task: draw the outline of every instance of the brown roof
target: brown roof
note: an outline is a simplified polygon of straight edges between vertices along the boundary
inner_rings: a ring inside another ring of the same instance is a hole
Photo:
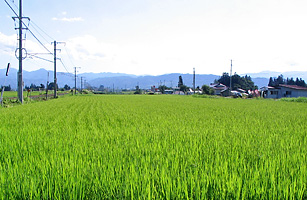
[[[301,90],[307,90],[307,88],[305,87],[303,87],[295,85],[291,85],[279,84],[279,86],[288,88],[292,89]]]

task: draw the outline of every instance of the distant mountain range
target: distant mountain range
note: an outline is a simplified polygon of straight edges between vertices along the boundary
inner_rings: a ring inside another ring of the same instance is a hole
[[[78,74],[77,87],[80,87],[81,81],[80,77],[84,77],[85,83],[94,87],[98,87],[103,84],[105,88],[126,89],[134,89],[138,85],[143,89],[147,89],[154,85],[157,86],[161,84],[165,84],[166,86],[173,87],[178,84],[179,76],[181,75],[183,79],[184,84],[188,86],[192,87],[193,81],[193,74],[181,74],[177,73],[167,74],[156,76],[148,75],[144,76],[140,76],[128,74],[118,73],[111,73],[107,72],[105,73],[88,73]],[[269,81],[269,77],[276,77],[281,74],[283,74],[285,78],[290,77],[294,78],[299,77],[307,81],[307,72],[285,72],[283,73],[277,72],[266,71],[264,72],[248,74],[259,88],[267,85]],[[54,76],[52,71],[48,71],[42,68],[38,70],[29,72],[30,71],[23,71],[23,79],[26,86],[30,86],[32,83],[36,85],[42,84],[46,85],[48,78],[49,82],[53,82]],[[17,88],[17,70],[13,68],[9,72],[9,76],[5,77],[6,69],[0,69],[0,85],[11,85],[12,90]],[[57,72],[57,78],[59,87],[62,87],[66,84],[70,86],[70,87],[74,87],[74,74],[69,73]],[[196,74],[196,86],[208,85],[213,82],[220,77],[220,75],[206,74]],[[49,79],[48,77],[48,73],[49,72]]]

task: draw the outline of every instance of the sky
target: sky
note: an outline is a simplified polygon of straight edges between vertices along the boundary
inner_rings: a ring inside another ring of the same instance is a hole
[[[30,22],[24,19],[30,30],[49,51],[53,52],[52,41],[65,42],[57,45],[57,54],[63,63],[57,62],[57,71],[68,72],[74,72],[74,67],[78,67],[78,73],[93,72],[97,73],[104,72],[124,73],[140,75],[158,75],[172,73],[193,73],[193,67],[198,74],[213,74],[220,75],[224,72],[229,72],[231,60],[233,60],[233,72],[240,74],[246,74],[264,71],[307,71],[307,11],[307,0],[301,0],[85,0],[55,0],[51,1],[41,0],[23,0],[23,16],[31,18]],[[15,56],[15,51],[17,47],[17,33],[18,21],[14,22],[12,18],[14,14],[4,1],[0,0],[0,68],[5,68],[9,61],[12,67],[18,69],[18,61]],[[43,68],[53,71],[53,55],[37,54],[41,59],[33,57],[30,53],[48,53],[31,34],[28,30],[24,36],[24,45],[28,54],[23,66],[24,70],[31,71]],[[18,12],[19,0],[7,0],[14,10]]]

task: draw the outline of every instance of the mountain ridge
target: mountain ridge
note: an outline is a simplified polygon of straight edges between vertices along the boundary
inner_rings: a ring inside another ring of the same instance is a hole
[[[178,78],[181,74],[185,85],[192,87],[193,79],[193,74],[188,74],[174,73],[159,75],[137,75],[121,73],[104,72],[100,73],[93,73],[84,73],[78,74],[77,87],[80,87],[80,77],[83,77],[87,84],[89,84],[94,87],[99,87],[100,85],[104,85],[104,87],[123,89],[134,89],[137,84],[143,89],[147,89],[154,85],[156,86],[161,84],[165,84],[169,87],[175,87],[178,83]],[[307,80],[307,71],[301,71],[277,72],[271,71],[265,71],[257,73],[252,73],[248,74],[259,88],[267,85],[270,77],[276,77],[281,74],[283,74],[284,78],[291,77],[295,78],[298,77]],[[32,83],[36,85],[47,84],[47,78],[49,82],[53,82],[54,78],[53,75],[53,71],[47,70],[41,68],[41,69],[34,71],[23,71],[23,77],[25,86],[30,86]],[[12,90],[17,88],[17,69],[11,68],[9,72],[9,76],[5,77],[6,69],[0,69],[0,85],[11,85]],[[59,87],[62,87],[66,84],[74,88],[74,73],[57,72],[57,78]],[[208,74],[196,74],[196,86],[208,85],[220,77],[220,75]],[[246,74],[239,74],[242,76]]]

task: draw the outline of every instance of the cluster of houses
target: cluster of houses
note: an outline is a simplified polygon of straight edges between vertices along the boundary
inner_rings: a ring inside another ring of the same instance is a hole
[[[270,86],[263,87],[258,90],[251,91],[251,90],[246,91],[242,89],[238,89],[230,91],[228,87],[224,85],[219,83],[220,84],[211,84],[210,86],[214,91],[214,95],[229,96],[237,96],[235,97],[250,96],[268,98],[273,98],[275,99],[289,97],[307,97],[307,88],[295,85],[278,84],[280,85],[274,87]]]
[[[279,99],[277,98],[294,97],[307,97],[307,88],[295,85],[291,85],[279,84],[280,85],[274,87],[270,86],[263,87],[258,90],[251,91],[251,90],[246,91],[242,89],[231,90],[226,86],[220,83],[216,84],[210,84],[210,88],[214,91],[214,95],[225,96],[223,97],[232,96],[237,97],[248,96]],[[180,89],[176,87],[174,88],[169,90],[165,90],[163,94],[171,94],[184,95],[185,93],[181,91],[180,90]],[[158,88],[152,87],[150,91],[150,92],[154,93],[158,93],[160,92]],[[188,94],[194,94],[194,92],[191,88],[187,93]],[[202,91],[195,91],[195,93],[202,93]]]
[[[164,90],[163,94],[172,94],[181,95],[185,95],[186,93],[185,94],[182,90],[181,92],[179,87],[173,87],[172,89],[168,89]],[[155,86],[152,86],[150,90],[147,91],[148,94],[152,94],[157,93],[155,94],[160,94],[161,92],[158,87],[157,89]],[[193,94],[193,90],[192,92],[190,88],[190,90],[187,94]]]

